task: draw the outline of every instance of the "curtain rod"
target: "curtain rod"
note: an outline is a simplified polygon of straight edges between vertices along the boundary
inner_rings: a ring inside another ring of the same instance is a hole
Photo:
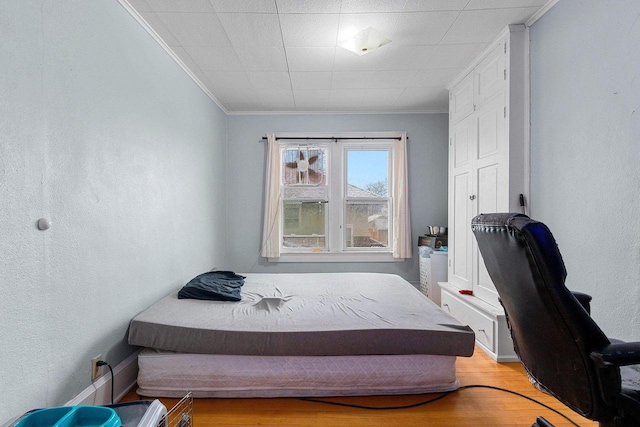
[[[333,140],[331,141],[340,140],[396,140],[400,141],[402,137],[276,137],[276,140]],[[262,140],[267,140],[267,137],[262,137]]]

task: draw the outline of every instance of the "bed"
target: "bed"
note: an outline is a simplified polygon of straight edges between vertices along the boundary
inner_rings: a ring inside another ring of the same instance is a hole
[[[369,273],[307,273],[303,274],[247,274],[239,302],[205,301],[177,298],[177,293],[166,296],[130,321],[129,344],[145,347],[138,357],[138,395],[152,397],[179,397],[188,389],[196,397],[251,397],[328,396],[423,393],[454,390],[459,386],[455,372],[456,356],[471,356],[474,348],[474,332],[444,312],[409,283],[397,275]]]

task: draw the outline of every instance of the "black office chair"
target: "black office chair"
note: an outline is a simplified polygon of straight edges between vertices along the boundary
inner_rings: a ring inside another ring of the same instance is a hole
[[[472,219],[472,229],[489,274],[496,288],[505,311],[515,350],[526,370],[538,386],[584,417],[597,421],[603,426],[640,426],[640,342],[626,343],[608,339],[592,319],[583,305],[590,297],[583,295],[574,296],[564,285],[566,274],[564,263],[552,234],[545,225],[521,214],[482,214]]]

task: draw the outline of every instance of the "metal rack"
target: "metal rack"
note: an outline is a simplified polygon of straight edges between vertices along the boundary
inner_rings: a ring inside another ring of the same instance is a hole
[[[158,427],[193,427],[193,397],[191,392],[188,392],[179,402],[175,404],[159,422]]]

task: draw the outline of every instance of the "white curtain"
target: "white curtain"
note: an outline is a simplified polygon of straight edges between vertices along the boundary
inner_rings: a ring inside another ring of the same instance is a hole
[[[400,140],[394,143],[393,174],[393,202],[393,258],[412,258],[412,238],[410,220],[407,161],[406,150],[406,132],[402,132]]]
[[[276,258],[280,256],[280,223],[279,219],[280,199],[280,178],[281,174],[280,145],[276,139],[275,134],[267,134],[267,154],[266,165],[265,188],[265,210],[263,228],[263,233],[261,255],[268,258]]]

